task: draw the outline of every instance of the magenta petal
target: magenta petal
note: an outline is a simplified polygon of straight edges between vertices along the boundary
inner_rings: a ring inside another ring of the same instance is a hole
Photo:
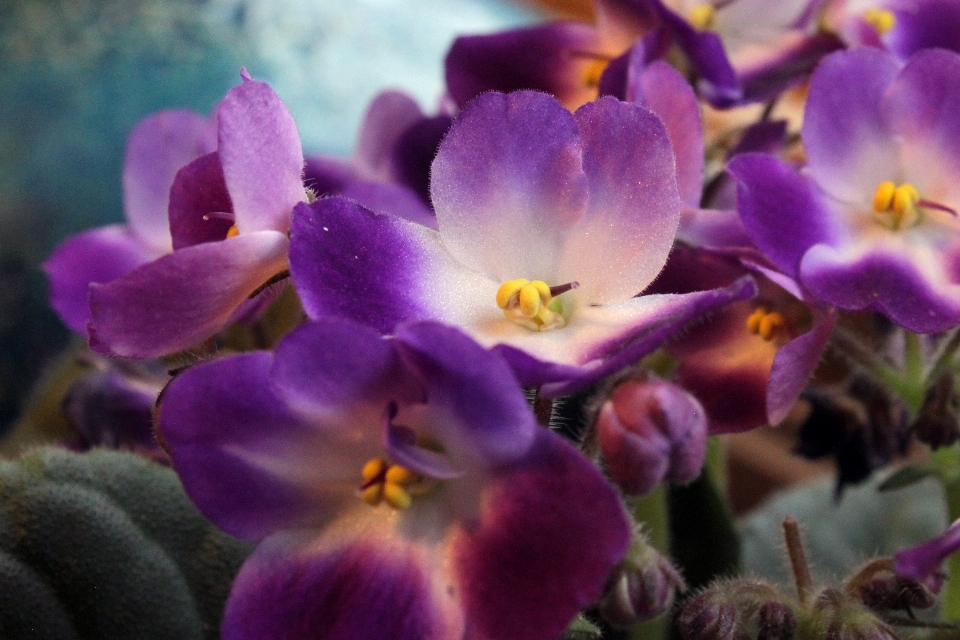
[[[110,282],[128,273],[143,264],[158,257],[158,250],[144,242],[125,225],[112,225],[91,230],[69,238],[56,248],[43,266],[50,283],[50,303],[67,326],[80,333],[84,333],[90,314],[89,300],[89,284]]]
[[[556,265],[566,232],[582,218],[587,204],[587,181],[581,166],[581,150],[577,127],[571,114],[552,98],[541,93],[518,92],[508,95],[488,93],[471,102],[461,113],[442,143],[433,165],[431,194],[444,243],[452,254],[463,264],[502,282],[513,278],[550,279],[556,272]]]
[[[294,205],[306,199],[302,179],[304,161],[299,137],[293,118],[280,99],[266,83],[254,81],[245,81],[240,85],[230,90],[219,106],[219,152],[226,183],[233,203],[237,226],[241,233],[265,230],[288,232]]]
[[[448,640],[465,637],[458,620],[448,620],[439,606],[425,567],[412,552],[392,549],[376,538],[343,540],[325,543],[315,542],[303,535],[284,533],[265,540],[245,563],[235,581],[226,609],[222,631],[223,640],[364,640],[368,639],[415,640]]]
[[[836,320],[836,313],[830,313],[818,321],[808,332],[788,342],[779,349],[774,359],[767,384],[766,409],[769,424],[776,425],[783,421],[806,386],[813,374],[826,346]]]
[[[562,439],[544,430],[539,430],[537,443],[522,462],[495,480],[487,490],[478,523],[464,529],[455,541],[454,566],[461,585],[459,596],[476,638],[487,640],[555,640],[577,612],[597,599],[610,569],[624,556],[632,533],[618,496],[597,469]]]
[[[894,557],[894,570],[900,575],[920,581],[929,583],[940,569],[941,563],[950,555],[960,549],[960,521],[955,521],[940,536],[921,544],[897,552]]]
[[[159,251],[170,251],[170,234],[167,220],[168,196],[171,185],[178,170],[196,158],[216,149],[215,121],[187,110],[170,110],[151,115],[140,122],[131,133],[128,140],[123,174],[124,208],[131,230],[144,242]]]
[[[175,250],[201,243],[223,240],[233,225],[232,202],[226,187],[219,155],[215,152],[198,158],[178,171],[170,189],[169,228]]]
[[[88,328],[91,347],[102,353],[128,357],[147,358],[172,353],[192,346],[216,333],[240,304],[264,282],[286,268],[288,240],[283,233],[266,231],[233,237],[220,242],[200,244],[174,252],[142,266],[112,283],[91,285],[90,297],[92,321]]]
[[[414,99],[398,91],[386,91],[377,95],[367,108],[361,127],[355,153],[355,160],[370,176],[382,180],[391,180],[392,151],[397,142],[407,129],[425,116]]]

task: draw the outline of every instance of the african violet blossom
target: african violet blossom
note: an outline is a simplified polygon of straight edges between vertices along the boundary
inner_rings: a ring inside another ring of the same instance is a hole
[[[242,84],[230,90],[217,108],[217,150],[193,161],[178,172],[170,190],[169,222],[173,251],[108,283],[90,285],[91,320],[88,330],[91,347],[106,354],[144,358],[171,353],[191,346],[215,334],[233,318],[251,311],[258,301],[247,298],[278,273],[287,269],[288,235],[293,205],[307,198],[301,180],[303,160],[299,137],[291,115],[267,83],[253,81],[244,71]]]
[[[941,535],[918,545],[898,551],[894,557],[894,571],[899,575],[922,582],[934,593],[939,592],[946,575],[941,568],[942,562],[960,548],[960,519],[951,524]]]
[[[831,0],[823,11],[823,27],[836,31],[849,46],[867,45],[886,49],[904,59],[924,48],[943,48],[960,52],[960,4],[954,0]]]
[[[184,165],[216,148],[216,121],[187,110],[172,110],[157,113],[147,117],[136,126],[128,138],[122,178],[126,224],[114,224],[87,231],[70,238],[57,247],[43,266],[50,280],[50,302],[66,325],[75,331],[84,333],[90,316],[88,297],[90,284],[113,281],[140,266],[171,252],[173,248],[167,215],[170,188],[177,171]]]
[[[300,326],[271,352],[254,352],[199,365],[176,377],[164,392],[160,408],[160,429],[188,494],[212,521],[233,535],[262,542],[240,571],[227,604],[222,630],[224,640],[393,638],[415,640],[555,640],[576,612],[599,597],[606,577],[627,550],[632,533],[621,502],[596,468],[557,435],[538,426],[507,364],[454,329],[429,322],[401,327],[390,341],[351,321],[329,319]]]
[[[673,156],[663,124],[645,108],[608,98],[587,104],[573,115],[545,93],[519,92],[508,95],[489,93],[477,99],[463,111],[444,140],[433,165],[431,189],[439,232],[390,216],[375,214],[342,197],[323,199],[296,208],[291,244],[291,272],[309,316],[339,315],[363,322],[388,335],[403,321],[431,319],[462,327],[485,346],[495,346],[512,364],[524,385],[556,383],[566,388],[585,384],[640,359],[686,322],[709,309],[752,294],[752,284],[742,280],[723,290],[679,296],[636,296],[653,280],[668,256],[681,212]]]
[[[904,67],[891,55],[871,47],[834,54],[825,59],[812,78],[802,135],[809,164],[802,174],[773,157],[760,154],[739,155],[728,166],[738,181],[739,210],[753,242],[784,272],[820,299],[841,309],[878,311],[909,330],[924,333],[946,330],[960,323],[960,224],[956,213],[960,207],[960,55],[942,50],[926,50],[915,55]]]

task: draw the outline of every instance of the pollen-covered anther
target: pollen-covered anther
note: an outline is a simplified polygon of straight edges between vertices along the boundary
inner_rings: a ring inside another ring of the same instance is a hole
[[[788,321],[784,315],[761,306],[756,309],[747,319],[746,326],[749,332],[758,335],[765,341],[773,341],[784,337],[788,329]]]
[[[691,25],[700,30],[708,30],[712,28],[716,17],[716,7],[712,4],[708,3],[693,8],[688,15],[688,20]]]
[[[232,225],[228,230],[226,236],[226,238],[231,238],[239,235],[239,230],[237,226],[236,225]]]
[[[872,27],[878,34],[883,35],[890,31],[896,25],[896,17],[894,13],[888,9],[876,8],[872,8],[864,12],[863,17],[864,21]]]
[[[921,199],[918,191],[911,183],[904,183],[898,186],[894,182],[887,181],[880,184],[876,189],[873,200],[874,213],[882,215],[881,220],[893,229],[901,229],[913,225],[919,218],[918,206]]]
[[[412,497],[426,492],[431,485],[428,481],[418,474],[400,465],[391,465],[379,458],[373,458],[365,463],[361,471],[363,481],[357,493],[363,501],[371,506],[377,506],[384,502],[394,509],[401,510],[408,508],[412,503]]]
[[[598,88],[600,84],[601,78],[604,72],[609,65],[609,59],[598,58],[588,62],[582,73],[583,82],[587,87],[594,88]]]
[[[501,285],[496,294],[497,306],[502,309],[506,318],[533,331],[547,331],[565,326],[566,320],[560,312],[561,307],[556,297],[567,291],[577,288],[577,282],[552,288],[540,280],[531,281],[521,278],[507,281]]]

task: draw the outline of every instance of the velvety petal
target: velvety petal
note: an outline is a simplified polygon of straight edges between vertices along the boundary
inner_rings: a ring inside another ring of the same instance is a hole
[[[132,232],[144,242],[159,252],[170,251],[171,245],[167,216],[169,191],[178,170],[198,157],[216,150],[216,122],[191,111],[181,110],[168,110],[148,116],[135,127],[128,138],[123,174],[124,208]]]
[[[610,570],[625,555],[632,533],[619,498],[597,469],[559,437],[543,429],[537,431],[537,443],[514,469],[500,476],[485,490],[478,523],[462,528],[452,544],[454,571],[460,582],[459,596],[471,629],[470,637],[485,640],[555,640],[575,614],[598,598]]]
[[[392,179],[410,188],[420,197],[423,202],[432,207],[429,193],[430,185],[430,169],[441,142],[452,124],[453,118],[447,115],[440,115],[428,118],[424,118],[407,129],[393,147],[391,163],[391,175]]]
[[[942,562],[950,555],[960,549],[960,521],[955,521],[940,536],[918,545],[897,552],[894,557],[894,571],[900,575],[927,583],[935,578],[935,574],[940,570]]]
[[[313,191],[317,197],[339,194],[343,188],[351,182],[362,178],[358,169],[350,162],[334,158],[318,156],[306,157],[304,171],[304,185]]]
[[[666,8],[660,11],[664,21],[672,31],[676,40],[687,56],[698,77],[698,87],[701,93],[710,103],[719,108],[731,107],[742,99],[742,92],[735,72],[729,60],[721,38],[715,33],[708,31],[700,31],[694,28],[683,18]]]
[[[198,158],[178,171],[170,189],[169,202],[169,229],[175,250],[201,243],[223,240],[233,225],[233,207],[225,182],[219,156],[216,152]]]
[[[897,164],[890,159],[897,157],[896,141],[888,130],[882,111],[883,97],[900,66],[893,56],[873,48],[861,48],[854,50],[834,53],[823,60],[812,78],[805,112],[802,135],[808,161],[808,171],[816,183],[829,194],[845,202],[870,205],[877,186],[885,180],[898,180]]]
[[[148,358],[171,353],[193,346],[217,332],[241,303],[264,282],[286,268],[288,239],[280,232],[264,232],[244,234],[218,242],[197,245],[174,252],[142,266],[112,283],[91,285],[90,294],[91,322],[88,326],[91,347],[98,352],[126,357]]]
[[[310,539],[309,534],[288,532],[266,539],[245,563],[236,579],[225,610],[222,637],[226,640],[351,640],[382,638],[401,640],[448,640],[465,637],[464,619],[458,607],[452,606],[452,595],[442,594],[432,585],[428,567],[418,551],[375,533],[375,525],[366,525],[359,535]]]
[[[836,313],[824,314],[809,331],[788,342],[779,349],[773,362],[767,387],[766,402],[767,417],[770,424],[778,424],[786,418],[797,399],[806,386],[813,374],[826,346],[836,320]]]
[[[396,346],[407,365],[426,388],[429,406],[443,416],[444,428],[435,434],[453,459],[470,461],[471,466],[493,467],[514,461],[525,454],[539,427],[519,386],[506,362],[483,348],[459,330],[437,323],[416,323],[398,328],[395,336]]]
[[[431,193],[444,243],[451,253],[462,263],[501,282],[518,277],[549,281],[554,278],[565,233],[582,218],[587,204],[587,181],[581,165],[581,147],[574,118],[552,98],[541,93],[518,92],[509,95],[487,93],[472,102],[460,113],[442,144],[433,165]]]
[[[931,253],[928,247],[910,245],[900,237],[890,241],[858,246],[846,246],[836,249],[826,245],[817,245],[807,252],[800,266],[801,281],[818,298],[841,309],[878,311],[899,325],[917,333],[930,333],[948,330],[960,323],[960,284],[946,272],[942,257]]]
[[[395,145],[405,131],[418,121],[424,118],[424,114],[414,99],[399,91],[384,91],[376,96],[367,108],[360,130],[354,156],[356,162],[369,176],[382,180],[389,180],[392,176],[392,152]]]
[[[572,110],[596,96],[595,87],[589,86],[587,80],[590,69],[604,53],[597,31],[591,26],[574,22],[555,22],[549,24],[504,31],[492,35],[464,36],[456,39],[448,52],[445,62],[445,78],[448,91],[460,108],[487,91],[509,92],[528,89],[543,91],[551,94]]]
[[[288,232],[294,205],[306,199],[302,179],[304,161],[299,137],[293,118],[280,99],[266,83],[246,79],[242,84],[231,89],[219,105],[219,142],[218,149],[226,183],[233,203],[237,226],[241,233],[265,230]]]
[[[585,216],[570,234],[560,261],[558,279],[550,284],[580,282],[578,297],[586,304],[605,304],[623,300],[639,293],[650,283],[665,263],[679,224],[680,206],[672,148],[663,124],[654,114],[640,106],[605,97],[580,108],[575,115],[583,144],[583,167],[589,186],[589,202]]]
[[[432,210],[422,201],[418,195],[408,188],[400,185],[384,182],[357,181],[347,185],[341,190],[340,195],[354,200],[372,211],[389,214],[399,217],[432,229],[437,229],[437,220]]]
[[[799,263],[805,252],[815,244],[835,241],[845,233],[834,211],[830,209],[809,179],[796,173],[794,169],[772,156],[761,154],[743,154],[729,161],[727,168],[738,182],[738,206],[744,225],[757,247],[785,273],[795,279],[799,279]]]
[[[913,6],[894,7],[896,23],[886,39],[887,45],[903,59],[907,59],[914,53],[922,49],[940,48],[960,52],[960,4],[952,0],[917,0]]]
[[[417,434],[412,429],[399,425],[388,424],[386,429],[385,448],[390,460],[395,464],[399,464],[420,475],[430,479],[447,480],[462,476],[466,472],[454,466],[448,455],[425,448],[417,443]]]
[[[110,225],[79,234],[68,239],[58,246],[42,266],[50,281],[50,303],[66,325],[75,331],[83,333],[90,317],[89,296],[89,284],[113,281],[138,267],[158,257],[159,251],[151,245],[146,244],[125,225]]]
[[[900,149],[903,180],[914,184],[924,198],[954,208],[960,208],[960,138],[960,55],[942,50],[921,51],[909,60],[890,88],[884,109],[902,142]]]
[[[254,540],[286,528],[323,525],[356,500],[352,486],[359,483],[361,465],[379,451],[379,429],[366,434],[356,429],[345,430],[356,438],[337,438],[337,430],[324,430],[301,419],[274,393],[269,377],[273,358],[266,352],[255,352],[198,365],[176,376],[163,393],[159,411],[159,429],[187,493],[209,519],[232,535]]]

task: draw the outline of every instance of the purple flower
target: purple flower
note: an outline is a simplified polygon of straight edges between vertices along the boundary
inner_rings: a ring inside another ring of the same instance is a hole
[[[893,569],[898,575],[916,580],[922,583],[934,593],[939,592],[946,577],[941,568],[942,562],[949,556],[960,549],[960,519],[949,526],[940,536],[918,545],[900,551],[895,554]]]
[[[835,31],[849,46],[866,45],[886,49],[905,59],[924,48],[942,48],[960,52],[960,4],[953,0],[831,0],[824,11],[823,23],[826,27]]]
[[[176,377],[163,394],[159,426],[187,492],[210,519],[233,535],[262,542],[240,571],[227,604],[222,632],[226,640],[397,638],[415,640],[553,640],[578,611],[598,598],[608,574],[628,549],[631,530],[621,502],[597,469],[563,440],[537,424],[507,365],[454,329],[430,323],[405,326],[390,341],[351,321],[329,319],[301,326],[278,345],[275,353],[255,352],[199,365]]]
[[[388,335],[401,322],[429,318],[461,327],[485,346],[494,346],[510,360],[523,384],[558,383],[557,389],[583,385],[635,361],[656,347],[684,323],[711,308],[752,294],[752,284],[741,280],[727,289],[680,296],[635,296],[651,282],[666,260],[676,232],[680,209],[673,156],[663,124],[646,109],[605,97],[571,114],[549,96],[528,91],[508,95],[487,93],[464,109],[443,142],[433,165],[431,189],[440,231],[435,231],[389,216],[375,214],[346,199],[330,198],[297,207],[291,243],[291,270],[308,316],[341,315],[367,324]]]
[[[803,284],[815,297],[841,309],[878,311],[911,331],[925,333],[946,330],[960,323],[960,238],[957,213],[960,208],[960,109],[960,54],[939,50],[920,51],[903,68],[894,56],[869,47],[835,54],[824,60],[812,80],[802,133],[809,165],[801,175],[774,157],[758,154],[739,155],[728,166],[738,181],[739,210],[752,240],[784,273]]]
[[[216,122],[193,112],[179,110],[160,112],[147,117],[136,126],[129,136],[123,170],[124,208],[127,222],[94,229],[70,238],[57,247],[43,266],[50,280],[50,302],[66,325],[82,334],[91,315],[88,298],[89,284],[110,282],[172,251],[172,244],[167,215],[170,187],[179,168],[216,148]]]
[[[307,198],[301,180],[303,158],[298,134],[291,115],[268,84],[251,80],[244,72],[244,83],[230,90],[217,109],[218,151],[202,156],[179,170],[170,191],[169,220],[174,252],[142,265],[111,283],[90,285],[91,320],[88,330],[91,347],[102,353],[127,357],[147,358],[183,350],[215,334],[231,320],[253,312],[261,300],[247,300],[269,280],[287,269],[288,236],[293,206]]]

